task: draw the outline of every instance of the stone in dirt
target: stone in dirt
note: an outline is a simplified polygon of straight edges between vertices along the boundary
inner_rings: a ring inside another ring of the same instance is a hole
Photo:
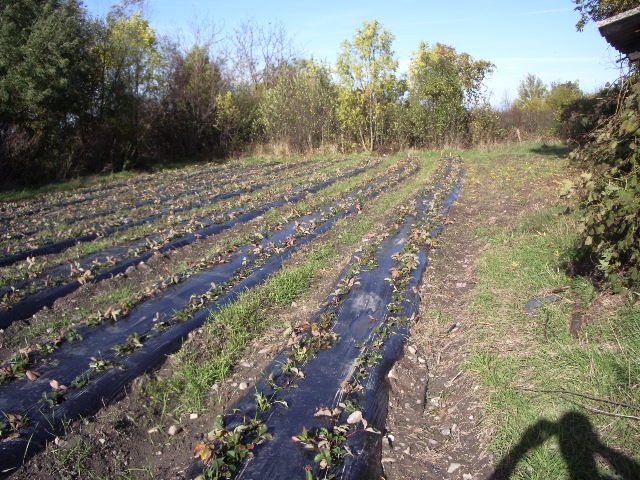
[[[348,425],[349,424],[354,424],[358,423],[363,420],[362,419],[362,412],[360,411],[354,411],[354,412],[350,414],[347,420]]]
[[[238,386],[239,390],[246,390],[248,388],[248,384],[245,382],[241,382]]]
[[[448,468],[447,471],[447,473],[453,473],[460,468],[461,464],[457,463],[451,463]]]
[[[181,427],[177,425],[171,425],[168,430],[167,432],[170,436],[174,436],[181,431]]]

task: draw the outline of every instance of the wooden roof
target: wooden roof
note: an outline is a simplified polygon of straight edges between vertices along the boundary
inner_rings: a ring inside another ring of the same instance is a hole
[[[598,28],[601,34],[608,42],[611,45],[623,54],[627,55],[630,60],[636,60],[640,59],[640,7],[636,7],[620,14],[606,19],[597,23]]]

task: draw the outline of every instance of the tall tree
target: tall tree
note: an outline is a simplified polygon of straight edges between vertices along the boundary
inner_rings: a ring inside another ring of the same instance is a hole
[[[409,69],[409,93],[412,115],[419,143],[439,144],[455,138],[444,138],[453,136],[458,137],[465,134],[469,117],[468,111],[477,105],[482,96],[483,79],[493,70],[494,65],[484,60],[476,60],[466,53],[458,53],[455,48],[439,43],[432,47],[422,41],[413,55]]]
[[[574,82],[570,81],[565,82],[552,82],[550,90],[545,103],[547,108],[548,108],[559,114],[562,109],[576,100],[581,98],[585,95],[580,88],[578,80]]]
[[[97,116],[106,124],[102,134],[110,140],[104,143],[110,145],[108,154],[113,171],[123,169],[139,158],[147,127],[143,122],[144,112],[148,99],[154,98],[158,94],[160,83],[160,69],[162,62],[155,31],[140,11],[130,12],[124,7],[115,7],[108,16],[102,30],[103,35],[94,53],[100,61],[101,81],[97,103]]]
[[[184,54],[175,44],[166,48],[164,54],[167,59],[164,76],[160,118],[158,126],[160,140],[164,142],[167,149],[182,155],[192,155],[204,152],[217,150],[219,146],[219,134],[217,130],[218,96],[227,89],[227,83],[222,73],[223,60],[212,56],[210,45],[196,43]]]
[[[342,50],[337,63],[337,70],[341,80],[341,87],[339,107],[339,116],[344,128],[354,131],[365,149],[371,151],[383,139],[385,126],[385,116],[389,106],[397,99],[397,80],[395,75],[398,65],[392,49],[392,44],[395,37],[376,20],[370,22],[365,21],[362,27],[358,29],[351,42],[347,40],[342,44]]]
[[[281,66],[280,73],[274,78],[273,85],[265,93],[260,109],[263,123],[268,139],[274,142],[286,141],[297,150],[309,150],[317,147],[334,138],[336,127],[336,115],[335,111],[337,92],[328,67],[312,60],[302,60]]]
[[[539,77],[529,72],[524,79],[520,83],[518,89],[518,97],[515,102],[518,107],[528,110],[535,111],[539,111],[545,109],[545,100],[549,92],[547,88]]]
[[[2,155],[2,163],[22,172],[64,175],[71,167],[68,161],[71,156],[68,151],[75,128],[90,104],[94,86],[92,82],[93,63],[90,49],[93,42],[93,32],[85,12],[77,0],[5,0],[0,5],[0,108],[0,151]],[[28,165],[20,165],[14,162],[35,162],[38,156],[46,150],[48,161],[40,163],[40,169],[34,170]],[[53,161],[64,157],[67,161],[61,165]]]

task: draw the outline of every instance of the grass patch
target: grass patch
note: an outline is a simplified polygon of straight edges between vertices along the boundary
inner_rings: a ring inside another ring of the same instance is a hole
[[[74,444],[55,448],[53,449],[52,462],[56,470],[62,475],[85,477],[89,472],[89,464],[91,457],[95,452],[95,448],[86,441],[82,439],[78,439]]]
[[[480,230],[476,231],[491,245],[480,260],[474,310],[478,325],[467,367],[476,373],[489,390],[485,407],[496,428],[492,445],[499,459],[509,453],[518,460],[515,465],[500,466],[511,471],[514,479],[596,478],[603,474],[637,474],[633,462],[621,463],[612,471],[602,462],[593,459],[614,447],[640,460],[640,441],[638,423],[628,419],[594,413],[593,408],[620,415],[640,415],[640,410],[588,399],[574,395],[525,391],[522,387],[538,390],[567,390],[627,404],[640,405],[640,307],[626,307],[611,318],[604,318],[583,327],[579,340],[569,334],[570,319],[576,303],[588,306],[595,296],[594,288],[584,279],[570,277],[564,270],[578,239],[575,218],[557,207],[529,214],[513,227],[505,230]],[[545,305],[533,316],[526,315],[522,308],[531,298],[544,296],[554,289],[569,286],[558,302]]]

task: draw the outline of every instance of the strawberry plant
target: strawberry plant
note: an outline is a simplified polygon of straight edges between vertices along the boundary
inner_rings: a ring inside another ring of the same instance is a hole
[[[323,471],[322,475],[314,478],[312,472],[312,467],[305,467],[306,478],[329,479],[335,478],[334,469],[343,463],[344,458],[348,453],[347,449],[342,446],[346,442],[349,429],[348,423],[342,425],[337,425],[330,429],[326,428],[310,429],[303,427],[303,431],[299,435],[292,437],[293,440],[300,443],[307,448],[312,449],[317,452],[314,458],[314,462],[318,464],[319,469]]]
[[[16,377],[21,377],[25,375],[30,361],[29,355],[24,353],[17,353],[9,361],[8,365],[0,368],[0,385],[11,380]]]
[[[238,467],[243,461],[253,455],[252,451],[255,446],[271,438],[271,434],[267,433],[267,426],[258,419],[246,419],[239,425],[232,429],[225,428],[223,416],[217,416],[214,428],[207,436],[207,441],[197,444],[193,455],[206,465],[205,473],[198,477],[203,480],[215,480],[230,479],[234,477]]]
[[[42,401],[52,407],[61,403],[64,401],[68,390],[68,387],[59,383],[57,380],[53,380],[49,383],[53,390],[50,392],[43,392],[42,397]]]
[[[89,384],[91,379],[88,373],[84,373],[76,377],[70,384],[71,387],[77,389],[81,388]]]
[[[147,336],[141,336],[136,333],[132,333],[127,339],[125,343],[118,345],[114,346],[113,349],[115,351],[120,355],[127,355],[142,347],[145,340]]]
[[[0,442],[14,439],[20,437],[20,431],[27,426],[29,422],[29,418],[23,415],[17,414],[10,414],[4,413],[6,421],[0,421]]]
[[[98,371],[102,371],[107,370],[113,368],[121,368],[121,366],[109,360],[97,357],[91,357],[91,360],[89,364],[89,367]]]

